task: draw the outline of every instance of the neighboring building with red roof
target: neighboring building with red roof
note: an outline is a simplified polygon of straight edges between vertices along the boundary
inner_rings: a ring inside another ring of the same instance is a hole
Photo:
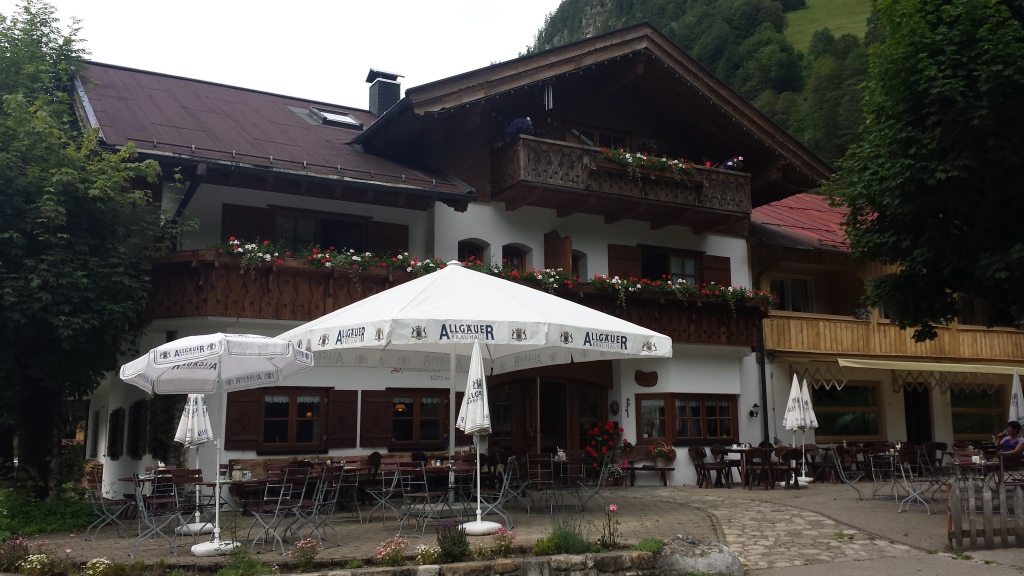
[[[1024,355],[1024,333],[1015,328],[983,326],[968,301],[958,321],[939,328],[939,338],[933,342],[914,343],[911,330],[901,330],[887,319],[884,310],[867,309],[861,302],[867,281],[887,271],[886,267],[854,258],[842,228],[846,209],[832,206],[827,198],[813,193],[802,193],[754,208],[751,215],[752,271],[754,286],[773,291],[780,301],[762,323],[767,360],[767,394],[776,413],[767,420],[777,425],[771,435],[790,441],[781,424],[793,374],[809,381],[819,424],[812,437],[819,443],[892,441],[898,439],[919,444],[927,442],[986,441],[1005,425],[1012,371]]]

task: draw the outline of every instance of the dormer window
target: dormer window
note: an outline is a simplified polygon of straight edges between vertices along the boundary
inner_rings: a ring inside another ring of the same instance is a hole
[[[346,112],[310,106],[310,113],[317,121],[326,126],[331,126],[359,130],[363,130],[363,124],[358,121],[352,116]]]

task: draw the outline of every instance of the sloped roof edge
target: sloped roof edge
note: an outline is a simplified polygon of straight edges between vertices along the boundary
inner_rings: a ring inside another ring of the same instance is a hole
[[[774,148],[782,155],[797,163],[815,179],[824,180],[835,172],[834,168],[824,161],[737,94],[650,24],[643,23],[500,63],[408,89],[404,98],[353,141],[358,144],[370,141],[402,115],[411,113],[422,114],[447,110],[501,94],[505,92],[572,73],[582,68],[641,51],[646,51],[671,68],[683,80],[705,95],[724,112],[749,129],[755,136]]]

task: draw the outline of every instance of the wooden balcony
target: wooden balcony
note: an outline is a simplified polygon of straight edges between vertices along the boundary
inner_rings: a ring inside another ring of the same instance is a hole
[[[911,330],[904,330],[885,320],[860,320],[850,317],[772,311],[764,321],[765,350],[778,354],[788,353],[826,358],[841,356],[847,357],[896,358],[902,357],[965,362],[997,361],[1018,362],[1024,355],[1024,332],[1010,328],[990,328],[958,325],[938,328],[938,339],[921,343],[914,342]]]
[[[306,322],[413,278],[403,271],[372,270],[355,273],[330,269],[316,269],[299,260],[288,260],[283,264],[257,269],[253,275],[240,272],[238,259],[230,256],[218,255],[212,250],[178,252],[156,263],[153,272],[152,320],[216,316],[284,320]],[[668,335],[674,342],[750,346],[756,342],[757,320],[763,313],[759,307],[739,306],[733,309],[723,304],[680,300],[674,297],[636,296],[628,298],[626,309],[618,307],[615,294],[585,286],[557,291],[557,295]]]
[[[650,174],[632,177],[620,166],[598,160],[601,149],[520,135],[495,151],[492,160],[493,189],[492,198],[505,203],[508,210],[531,206],[554,209],[560,218],[579,213],[602,215],[607,224],[630,218],[647,222],[655,229],[670,225],[693,227],[698,234],[713,230],[745,234],[746,221],[751,213],[751,182],[748,174],[698,166],[695,175],[680,179],[666,174]]]

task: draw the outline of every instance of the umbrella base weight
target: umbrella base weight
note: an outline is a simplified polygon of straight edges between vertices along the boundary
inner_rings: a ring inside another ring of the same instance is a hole
[[[461,525],[467,536],[477,536],[490,535],[495,533],[502,527],[499,523],[487,521],[470,521]]]
[[[797,481],[801,484],[810,484],[814,482],[814,478],[802,476],[797,478]]]
[[[195,556],[202,556],[200,557],[223,555],[229,554],[240,545],[240,543],[231,541],[212,541],[193,545],[190,552]]]
[[[175,533],[181,535],[194,535],[209,534],[214,532],[214,524],[211,522],[194,522],[180,526],[175,529]]]

